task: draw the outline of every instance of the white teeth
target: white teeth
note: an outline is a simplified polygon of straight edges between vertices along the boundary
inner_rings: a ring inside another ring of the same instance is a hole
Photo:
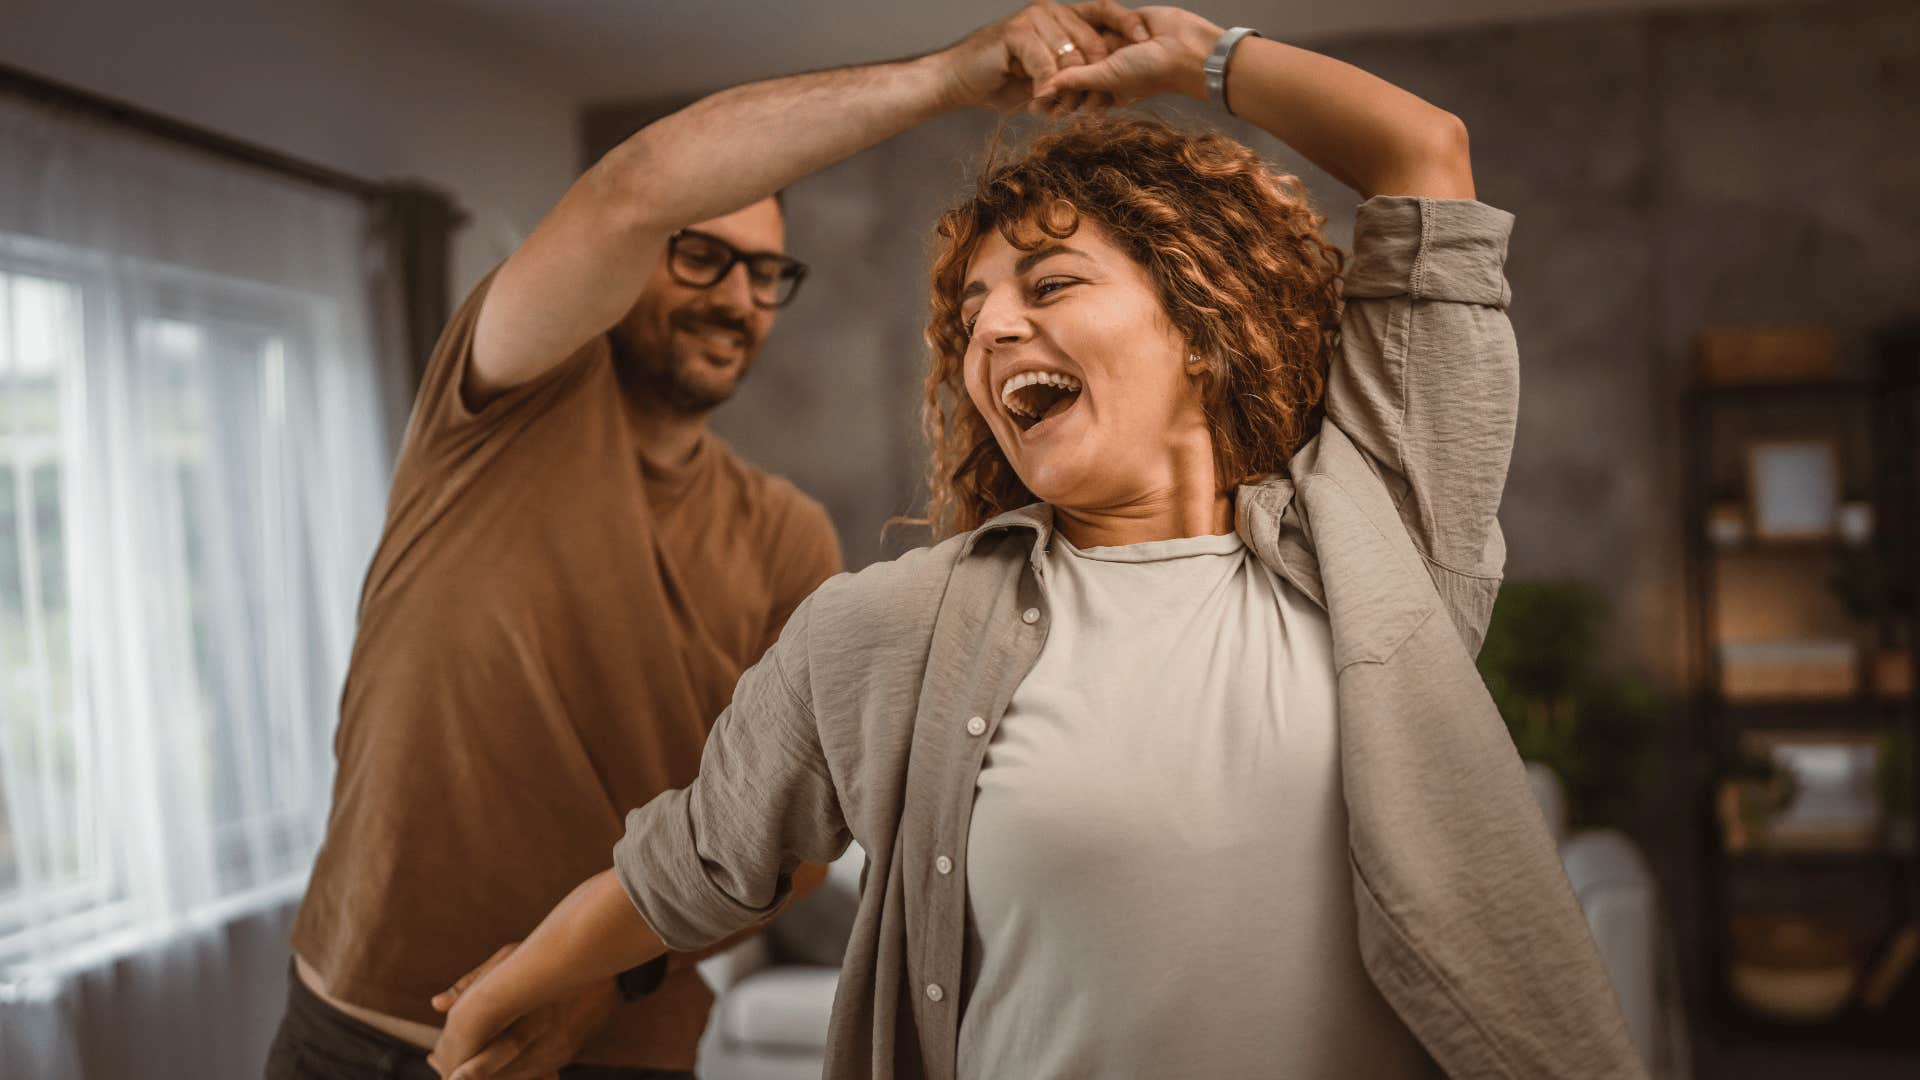
[[[1017,391],[1036,385],[1050,385],[1072,392],[1079,392],[1083,389],[1080,380],[1068,374],[1037,371],[1029,371],[1010,378],[1003,386],[1001,394],[1003,403],[1010,411],[1023,416],[1034,417],[1038,415],[1017,402],[1014,396]]]

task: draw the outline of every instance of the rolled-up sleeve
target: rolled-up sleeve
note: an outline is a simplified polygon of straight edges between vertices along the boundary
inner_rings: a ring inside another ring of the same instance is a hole
[[[802,862],[831,863],[851,841],[827,767],[810,698],[807,662],[811,600],[795,611],[775,645],[739,680],[732,702],[715,724],[704,750],[699,776],[686,788],[666,792],[627,815],[625,834],[613,849],[616,875],[641,916],[671,949],[691,952],[772,916],[786,897],[794,869]]]
[[[1470,651],[1477,652],[1504,566],[1505,546],[1496,518],[1508,471],[1517,412],[1519,379],[1517,346],[1506,312],[1512,294],[1503,270],[1514,216],[1476,201],[1393,196],[1372,198],[1358,208],[1352,259],[1345,280],[1346,305],[1340,354],[1328,376],[1327,415],[1383,470],[1400,512]]]

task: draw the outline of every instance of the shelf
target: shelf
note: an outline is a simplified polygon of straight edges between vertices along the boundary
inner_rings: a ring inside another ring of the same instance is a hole
[[[1907,698],[1874,698],[1864,697],[1828,700],[1732,701],[1711,693],[1702,703],[1730,727],[1765,730],[1869,730],[1900,722],[1912,713],[1912,701]]]
[[[1835,556],[1853,553],[1870,556],[1873,551],[1871,545],[1858,545],[1846,542],[1837,537],[1788,540],[1743,541],[1736,544],[1717,544],[1708,539],[1701,541],[1704,550],[1712,556],[1723,557],[1803,556],[1810,555]]]
[[[1893,1007],[1875,1013],[1855,1005],[1830,1020],[1800,1023],[1773,1019],[1751,1012],[1738,1002],[1728,999],[1715,1032],[1722,1041],[1735,1045],[1826,1046],[1862,1049],[1920,1051],[1920,1025]]]
[[[1841,927],[1861,945],[1920,913],[1920,859],[1909,823],[1920,805],[1910,792],[1885,811],[1907,819],[1895,828],[1875,830],[1866,850],[1723,850],[1720,783],[1741,767],[1749,744],[1804,732],[1816,741],[1875,741],[1894,735],[1903,760],[1912,761],[1911,737],[1920,733],[1920,693],[1882,699],[1871,691],[1877,656],[1865,642],[1858,662],[1859,690],[1840,698],[1730,701],[1719,694],[1725,658],[1717,636],[1727,601],[1758,605],[1804,600],[1800,629],[1810,636],[1859,637],[1868,627],[1840,630],[1825,589],[1817,597],[1806,591],[1862,553],[1876,558],[1906,547],[1920,518],[1920,488],[1914,468],[1920,452],[1914,421],[1920,396],[1909,372],[1915,364],[1911,343],[1878,346],[1888,377],[1872,380],[1849,373],[1797,382],[1732,385],[1694,384],[1683,393],[1684,545],[1689,642],[1690,710],[1695,726],[1687,788],[1692,814],[1687,885],[1697,892],[1692,926],[1699,949],[1685,954],[1707,1057],[1821,1061],[1838,1054],[1920,1062],[1920,973],[1910,974],[1883,1011],[1870,1012],[1855,1002],[1832,1020],[1806,1023],[1778,1020],[1749,1009],[1732,996],[1728,961],[1734,953],[1733,922],[1741,916],[1800,915]],[[1843,502],[1872,504],[1876,539],[1858,550],[1836,535],[1787,540],[1757,540],[1748,527],[1737,544],[1716,545],[1708,528],[1733,503],[1751,526],[1744,444],[1767,438],[1814,437],[1836,444],[1839,470],[1835,483]],[[1920,611],[1904,596],[1893,614],[1907,628],[1920,622]],[[1853,1075],[1843,1066],[1822,1065],[1803,1075]]]
[[[1797,873],[1810,872],[1883,872],[1891,868],[1900,868],[1914,861],[1913,852],[1897,852],[1883,846],[1860,850],[1752,850],[1735,853],[1723,852],[1723,857],[1728,863],[1748,869],[1783,870]]]
[[[1810,398],[1843,401],[1869,401],[1884,388],[1878,382],[1862,379],[1832,379],[1800,382],[1737,384],[1694,384],[1685,394],[1687,405],[1694,408],[1717,404],[1753,401],[1796,401]]]
[[[1772,1018],[1754,1011],[1735,998],[1724,974],[1709,991],[1708,1008],[1717,1042],[1747,1046],[1828,1046],[1879,1050],[1920,1051],[1920,1025],[1913,1021],[1920,1002],[1920,972],[1911,973],[1882,1010],[1870,1010],[1855,1000],[1830,1020],[1800,1022]]]

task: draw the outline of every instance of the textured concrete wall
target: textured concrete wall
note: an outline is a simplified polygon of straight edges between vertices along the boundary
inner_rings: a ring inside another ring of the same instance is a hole
[[[1520,430],[1503,514],[1513,578],[1572,576],[1602,585],[1615,598],[1617,657],[1664,677],[1677,675],[1682,649],[1679,394],[1690,376],[1692,334],[1709,322],[1816,320],[1835,325],[1847,363],[1862,364],[1870,327],[1920,309],[1920,151],[1920,5],[1884,0],[1597,17],[1320,43],[1318,47],[1382,75],[1465,117],[1471,129],[1481,197],[1518,214],[1509,267],[1525,369]],[[793,247],[816,266],[803,301],[784,317],[760,369],[718,425],[744,452],[816,493],[836,515],[854,566],[881,555],[880,526],[919,496],[924,455],[916,430],[930,225],[984,145],[989,119],[962,116],[896,139],[790,191]],[[1306,177],[1342,242],[1351,234],[1350,194],[1264,136],[1227,121],[1234,130]]]

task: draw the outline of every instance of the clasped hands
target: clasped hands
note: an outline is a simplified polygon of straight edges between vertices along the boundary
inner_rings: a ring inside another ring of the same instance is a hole
[[[581,990],[519,1016],[504,1027],[469,1015],[479,1001],[466,999],[475,985],[511,956],[518,943],[503,946],[492,957],[432,999],[433,1008],[449,1017],[440,1041],[426,1060],[441,1076],[467,1080],[549,1080],[557,1077],[560,1068],[573,1062],[584,1044],[609,1020],[619,999],[612,979]]]
[[[1156,6],[1130,9],[1114,0],[1092,0],[1068,4],[1039,0],[1016,14],[982,28],[932,58],[945,65],[953,104],[985,106],[1004,112],[1022,108],[1052,116],[1136,101],[1164,93],[1179,93],[1205,100],[1203,62],[1223,31],[1217,24],[1178,7]]]

